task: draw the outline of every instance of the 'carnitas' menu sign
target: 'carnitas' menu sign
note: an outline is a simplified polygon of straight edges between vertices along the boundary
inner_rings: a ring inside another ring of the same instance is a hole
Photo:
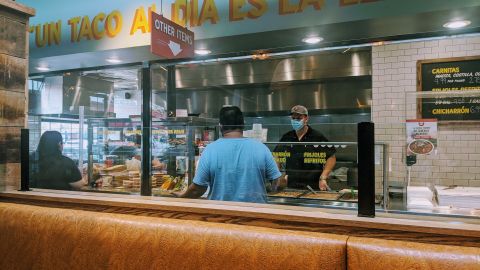
[[[480,75],[480,57],[464,57],[460,58],[454,58],[418,61],[417,65],[418,79],[417,91],[426,92],[437,92],[439,95],[423,96],[418,107],[418,115],[422,118],[434,118],[440,121],[480,120],[480,93]]]

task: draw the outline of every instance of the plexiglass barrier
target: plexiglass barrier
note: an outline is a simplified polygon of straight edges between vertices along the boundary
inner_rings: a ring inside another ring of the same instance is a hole
[[[68,138],[62,130],[31,130],[30,161],[31,188],[39,188],[132,194],[140,194],[142,181],[147,181],[153,195],[173,197],[180,196],[193,184],[206,188],[197,197],[208,199],[253,202],[318,207],[357,208],[359,179],[358,168],[357,124],[310,123],[303,134],[295,132],[287,116],[284,124],[269,124],[267,119],[247,119],[243,131],[232,138],[227,127],[218,125],[218,120],[193,117],[180,118],[167,118],[152,122],[150,145],[150,175],[142,178],[142,123],[136,118],[118,119],[84,119],[84,151],[78,151],[81,144],[76,140],[69,143],[70,138],[82,137],[77,134],[69,134]],[[383,209],[383,182],[385,178],[384,166],[386,158],[383,143],[376,147],[376,167],[380,171],[377,175],[376,200],[378,209]],[[75,155],[66,155],[64,145],[77,145]],[[47,118],[38,117],[32,126],[42,127],[42,121],[52,121],[51,117]],[[43,153],[55,153],[56,157],[44,155]]]
[[[468,91],[414,92],[405,94],[405,108],[400,104],[391,104],[389,108],[392,112],[388,115],[379,114],[375,123],[377,141],[382,141],[389,145],[389,157],[387,166],[388,179],[386,188],[388,195],[387,210],[414,213],[456,215],[475,217],[480,215],[480,164],[480,126],[478,121],[480,101],[480,92],[475,90]],[[377,167],[377,175],[382,171]]]

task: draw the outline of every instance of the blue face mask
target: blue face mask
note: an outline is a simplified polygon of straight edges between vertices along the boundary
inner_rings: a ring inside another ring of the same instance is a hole
[[[292,127],[295,131],[298,131],[304,127],[304,123],[303,119],[301,120],[291,119],[291,123]]]

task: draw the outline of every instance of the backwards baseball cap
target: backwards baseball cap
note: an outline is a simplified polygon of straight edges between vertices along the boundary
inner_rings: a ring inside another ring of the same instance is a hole
[[[291,113],[289,114],[293,114],[295,113],[305,115],[309,116],[308,115],[308,111],[306,107],[301,105],[296,105],[291,108]]]

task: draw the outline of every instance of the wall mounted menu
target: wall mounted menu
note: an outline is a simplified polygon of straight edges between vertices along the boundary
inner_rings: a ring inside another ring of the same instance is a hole
[[[437,140],[438,136],[437,127],[437,119],[407,119],[406,122],[407,148],[407,156],[414,155],[427,155],[432,153],[437,147]]]
[[[432,95],[422,95],[418,102],[417,109],[418,118],[434,118],[440,121],[480,120],[480,56],[475,57],[467,57],[427,60],[417,61],[417,91],[424,93],[432,93]]]

